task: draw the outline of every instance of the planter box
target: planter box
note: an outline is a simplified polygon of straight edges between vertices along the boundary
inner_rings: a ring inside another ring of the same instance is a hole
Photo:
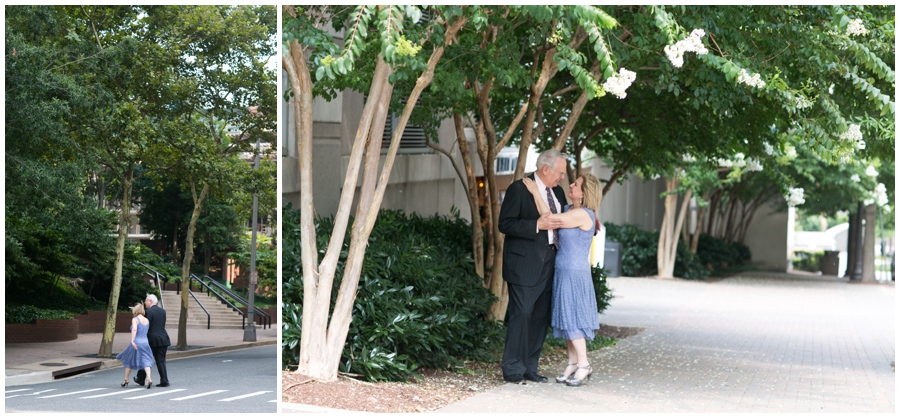
[[[79,320],[51,320],[37,319],[34,324],[6,324],[5,333],[5,341],[7,344],[14,343],[39,343],[48,342],[69,341],[77,339],[79,328]]]
[[[89,311],[81,315],[74,315],[75,319],[79,320],[80,324],[78,333],[101,333],[105,331],[106,315],[106,311]],[[115,328],[115,332],[130,332],[130,327],[133,316],[130,312],[117,312]]]

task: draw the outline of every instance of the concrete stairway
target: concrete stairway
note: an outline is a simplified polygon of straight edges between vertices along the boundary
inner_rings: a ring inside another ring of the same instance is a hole
[[[210,329],[242,329],[242,315],[213,296],[208,296],[205,292],[193,291],[197,298],[209,312]],[[167,315],[166,322],[167,328],[177,328],[180,313],[181,301],[181,295],[173,291],[161,291],[164,307]],[[207,329],[207,314],[189,294],[187,329]]]

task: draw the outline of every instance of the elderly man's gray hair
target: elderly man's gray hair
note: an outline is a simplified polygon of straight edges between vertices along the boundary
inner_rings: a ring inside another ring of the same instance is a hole
[[[155,294],[147,294],[147,299],[151,300],[151,301],[153,305],[157,305],[158,304],[158,300]]]
[[[536,170],[539,171],[545,166],[553,168],[555,167],[556,161],[559,158],[563,158],[564,160],[568,160],[568,156],[552,148],[542,152],[538,157],[536,163]]]

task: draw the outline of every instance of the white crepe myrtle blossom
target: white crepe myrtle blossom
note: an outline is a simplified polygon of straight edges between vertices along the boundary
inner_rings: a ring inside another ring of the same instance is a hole
[[[870,198],[864,200],[863,203],[864,206],[868,206],[874,203],[875,203],[875,199]]]
[[[664,49],[664,51],[670,61],[675,67],[679,68],[683,66],[683,56],[685,52],[694,52],[699,55],[704,55],[708,53],[707,49],[702,43],[700,38],[706,35],[704,29],[694,29],[691,33],[689,37],[679,41],[673,45],[667,45]]]
[[[717,162],[720,167],[730,168],[734,166],[734,162],[730,160],[723,159],[719,158]]]
[[[858,174],[854,174],[849,178],[853,181],[856,182],[860,182],[861,180],[860,176]]]
[[[801,205],[805,202],[804,195],[804,188],[791,188],[785,196],[786,201],[789,206],[793,207]]]
[[[752,160],[747,160],[747,168],[746,166],[747,171],[761,171],[763,170],[763,166],[758,159],[750,159]]]
[[[636,73],[623,68],[619,68],[619,73],[608,78],[602,85],[607,92],[614,95],[620,99],[624,99],[626,96],[625,90],[636,80]]]
[[[875,166],[869,165],[866,170],[865,174],[871,177],[875,177],[879,174],[878,173],[874,167]]]
[[[771,145],[767,143],[764,143],[764,146],[766,154],[771,156],[772,155],[774,154],[774,147]]]
[[[851,124],[847,131],[846,131],[840,135],[840,139],[845,140],[852,140],[859,141],[863,139],[862,132],[861,134],[860,126],[856,124]]]
[[[682,159],[684,162],[688,163],[692,163],[696,161],[695,157],[689,154],[683,154]]]
[[[753,87],[762,88],[767,84],[761,78],[761,74],[757,73],[751,76],[745,69],[742,69],[740,74],[738,78],[738,82]]]
[[[812,106],[812,102],[807,98],[801,95],[798,95],[795,99],[797,109],[803,109],[808,108]]]
[[[846,29],[846,34],[849,36],[856,36],[865,35],[869,32],[865,27],[861,19],[854,19],[849,22]]]
[[[878,206],[885,206],[888,202],[888,197],[886,193],[886,187],[883,183],[879,183],[875,190],[875,199],[877,202]]]
[[[791,145],[787,145],[785,148],[785,155],[789,160],[793,160],[797,157],[797,153],[795,148]]]

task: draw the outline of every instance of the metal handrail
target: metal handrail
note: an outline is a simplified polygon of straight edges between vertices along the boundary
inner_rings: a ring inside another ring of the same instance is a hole
[[[242,330],[246,326],[247,314],[241,310],[233,304],[220,294],[213,289],[206,283],[205,283],[198,277],[192,273],[189,278],[193,281],[196,280],[200,285],[200,290],[203,291],[204,285],[207,289],[207,294],[209,297],[210,292],[235,311],[242,315]]]
[[[153,272],[154,273],[154,277],[156,288],[160,290],[159,303],[161,308],[165,309],[164,301],[162,295],[162,289],[160,285],[160,275],[164,278],[167,276],[157,271],[151,267],[140,261],[136,261],[136,263]]]
[[[209,284],[210,283],[214,285],[230,296],[238,302],[243,304],[249,308],[249,302],[241,296],[216,281],[210,277],[205,275],[203,278],[207,279]],[[259,314],[261,318],[265,318],[265,322],[260,321],[263,326],[265,330],[266,327],[271,328],[271,317],[267,312],[263,311],[258,308],[254,307],[254,313]]]
[[[207,314],[208,323],[207,324],[207,329],[210,329],[211,319],[210,313],[209,312],[198,299],[190,289],[190,283],[187,290],[189,294],[189,295],[193,297],[194,299],[205,313]],[[179,285],[176,289],[176,294],[180,294],[180,287]],[[182,280],[178,280],[176,283],[180,285],[181,281]]]

